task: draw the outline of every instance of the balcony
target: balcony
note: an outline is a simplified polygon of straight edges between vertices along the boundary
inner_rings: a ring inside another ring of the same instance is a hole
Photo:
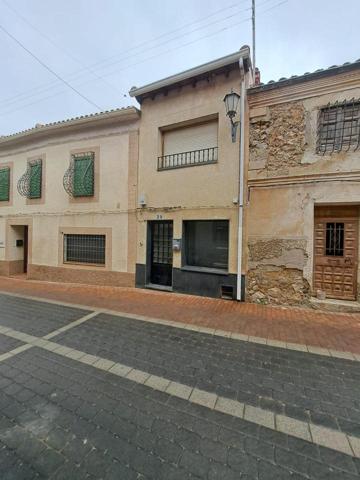
[[[160,171],[186,167],[217,163],[218,159],[218,147],[212,147],[204,149],[185,152],[166,155],[158,157],[158,163],[157,170]]]

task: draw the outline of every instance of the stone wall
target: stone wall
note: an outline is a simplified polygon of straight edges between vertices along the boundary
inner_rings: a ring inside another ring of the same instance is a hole
[[[302,102],[292,102],[288,103],[269,107],[265,116],[252,118],[250,122],[249,142],[250,156],[250,167],[255,164],[257,169],[264,169],[269,176],[280,175],[287,175],[291,167],[299,166],[305,150],[305,110]]]
[[[249,301],[260,303],[265,303],[295,305],[308,305],[310,294],[310,288],[308,283],[303,276],[303,268],[307,261],[306,246],[306,240],[298,239],[270,238],[272,239],[254,239],[250,240],[248,245],[249,257],[249,268],[247,276],[247,297]]]

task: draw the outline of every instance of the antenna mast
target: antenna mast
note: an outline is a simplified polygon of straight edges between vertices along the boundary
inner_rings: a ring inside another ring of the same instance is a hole
[[[253,62],[253,70],[254,78],[255,78],[256,58],[256,46],[255,27],[255,0],[252,0],[252,42]]]

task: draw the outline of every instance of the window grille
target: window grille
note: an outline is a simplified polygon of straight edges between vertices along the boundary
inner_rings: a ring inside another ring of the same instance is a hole
[[[173,226],[173,222],[153,222],[152,227],[152,260],[154,263],[165,264],[172,264],[173,252],[172,248]]]
[[[72,155],[69,168],[65,173],[63,180],[64,189],[71,196],[77,197],[94,196],[94,164],[95,156],[94,152],[88,152],[86,153],[76,154]]]
[[[339,223],[331,222],[326,224],[326,237],[325,254],[328,256],[344,256],[344,223]]]
[[[63,243],[64,249],[64,262],[66,262],[105,265],[105,253],[106,239],[105,235],[70,234],[64,234],[64,239]]]
[[[339,152],[343,150],[349,151],[351,147],[354,151],[358,149],[360,145],[360,100],[351,99],[351,101],[337,102],[334,104],[329,104],[319,112],[319,117],[318,128],[317,153],[330,153]]]
[[[21,176],[18,182],[17,187],[19,194],[26,197],[30,199],[34,199],[41,198],[42,190],[41,192],[42,184],[42,159],[38,159],[33,161],[28,162],[27,168],[25,173]]]
[[[10,191],[10,167],[0,168],[0,201],[9,201]]]

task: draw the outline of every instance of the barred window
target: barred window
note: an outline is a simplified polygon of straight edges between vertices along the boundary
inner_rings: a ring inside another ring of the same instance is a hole
[[[64,262],[69,262],[91,264],[105,265],[105,249],[106,239],[105,235],[70,234],[64,234]]]
[[[26,170],[24,174],[19,178],[17,185],[17,189],[19,194],[30,199],[36,199],[41,198],[42,194],[42,162],[41,158],[36,160],[28,161]]]
[[[351,149],[356,150],[360,147],[360,100],[351,99],[351,101],[337,102],[334,104],[328,104],[325,108],[321,109],[319,116],[317,149],[317,153],[328,153],[339,152],[343,150],[347,151]]]
[[[66,192],[73,197],[89,197],[94,196],[94,174],[95,169],[94,165],[95,161],[95,152],[88,152],[86,153],[74,154],[72,155],[69,167],[66,171],[63,178],[63,185]]]
[[[330,256],[344,256],[344,223],[331,222],[326,224],[326,236],[325,255]]]

